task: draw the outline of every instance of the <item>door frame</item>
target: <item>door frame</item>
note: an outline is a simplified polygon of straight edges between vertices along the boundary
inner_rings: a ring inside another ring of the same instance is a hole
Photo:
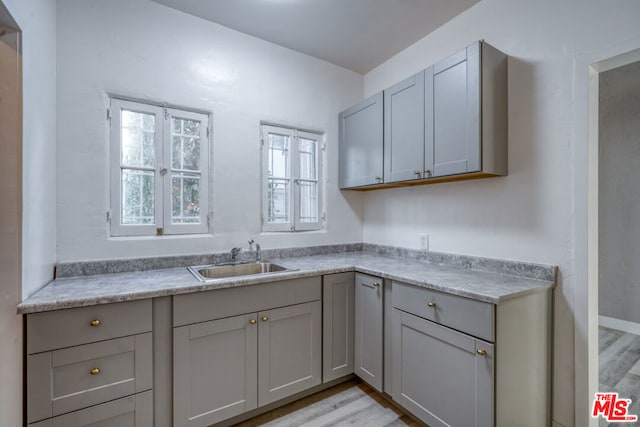
[[[574,333],[575,387],[575,425],[598,427],[598,419],[590,417],[591,405],[598,389],[598,248],[599,154],[599,77],[600,73],[640,60],[640,49],[631,50],[622,48],[617,54],[611,51],[603,52],[582,64],[586,65],[587,73],[580,76],[576,75],[576,89],[584,83],[587,87],[587,127],[580,126],[581,119],[576,118],[577,127],[575,151],[575,197],[574,201],[575,217],[575,295],[574,304],[575,310]],[[587,144],[578,144],[582,136],[586,138]],[[581,91],[576,90],[576,99]],[[573,111],[577,115],[583,111]],[[586,77],[586,81],[581,80],[582,76]]]

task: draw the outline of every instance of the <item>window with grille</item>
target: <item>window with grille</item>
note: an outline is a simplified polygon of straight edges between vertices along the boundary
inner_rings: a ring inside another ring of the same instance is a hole
[[[292,128],[269,125],[262,125],[263,167],[263,231],[300,231],[317,230],[323,227],[324,218],[322,202],[322,134],[299,130]]]
[[[118,236],[208,233],[209,118],[207,114],[112,98],[110,107],[111,173],[111,206],[110,215],[111,235]]]

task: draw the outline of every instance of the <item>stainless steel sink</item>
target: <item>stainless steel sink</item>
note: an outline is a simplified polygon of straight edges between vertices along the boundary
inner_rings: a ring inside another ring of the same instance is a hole
[[[266,262],[251,263],[227,265],[214,265],[196,266],[188,267],[188,270],[199,280],[203,282],[209,282],[221,279],[242,276],[247,276],[283,272],[292,270],[277,264]]]

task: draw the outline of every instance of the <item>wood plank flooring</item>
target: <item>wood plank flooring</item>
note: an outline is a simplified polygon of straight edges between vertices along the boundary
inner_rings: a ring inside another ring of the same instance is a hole
[[[599,327],[599,392],[618,392],[620,397],[633,399],[629,410],[629,414],[640,415],[640,336],[603,327]],[[629,423],[607,423],[604,419],[600,418],[599,426],[629,426]]]
[[[367,385],[357,380],[352,380],[269,412],[238,424],[234,427],[255,427],[259,426],[278,427],[318,427],[339,426],[398,427],[405,426],[416,427],[423,426],[401,412]]]

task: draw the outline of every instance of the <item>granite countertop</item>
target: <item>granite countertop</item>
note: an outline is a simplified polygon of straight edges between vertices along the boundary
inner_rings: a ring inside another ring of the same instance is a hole
[[[473,269],[476,265],[465,268],[427,261],[395,256],[389,256],[373,252],[348,252],[301,257],[276,259],[276,263],[296,270],[271,274],[230,278],[210,283],[202,283],[192,276],[185,267],[63,278],[54,280],[18,306],[18,313],[22,314],[164,296],[258,284],[297,278],[352,271],[374,275],[489,303],[497,304],[508,299],[552,288],[555,284],[555,267],[521,263],[513,263],[509,273]],[[544,272],[539,275],[535,270]]]

